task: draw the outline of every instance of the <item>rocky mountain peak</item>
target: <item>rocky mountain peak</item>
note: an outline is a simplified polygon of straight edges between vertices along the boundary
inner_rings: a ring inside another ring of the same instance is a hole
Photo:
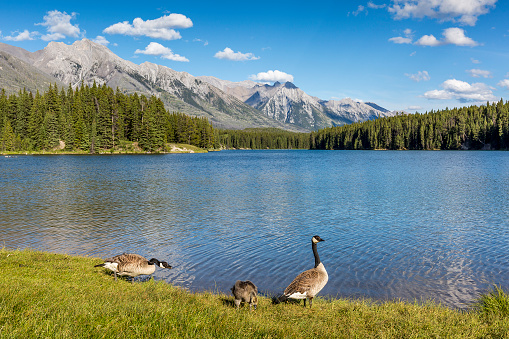
[[[291,82],[287,82],[284,84],[285,88],[291,89],[295,89],[298,87],[296,86]]]

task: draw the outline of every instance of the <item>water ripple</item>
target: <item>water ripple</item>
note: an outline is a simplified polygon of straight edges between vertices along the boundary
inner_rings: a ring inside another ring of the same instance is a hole
[[[322,294],[332,296],[419,300],[432,298],[450,307],[463,308],[495,282],[508,289],[509,211],[504,204],[509,198],[509,152],[362,152],[248,151],[243,152],[218,152],[196,155],[118,156],[23,156],[0,159],[0,239],[9,249],[26,247],[65,253],[107,257],[124,252],[131,252],[168,261],[174,268],[170,270],[156,270],[155,277],[192,290],[228,291],[237,279],[251,279],[265,293],[279,294],[298,273],[314,265],[309,238],[317,233],[327,241],[319,244],[320,256],[331,277]]]

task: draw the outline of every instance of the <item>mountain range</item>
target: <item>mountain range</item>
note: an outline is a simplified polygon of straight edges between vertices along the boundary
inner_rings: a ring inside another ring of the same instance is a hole
[[[117,56],[105,46],[83,39],[70,45],[60,42],[50,42],[44,49],[34,52],[30,52],[18,47],[0,43],[0,87],[11,93],[16,92],[24,88],[30,91],[45,91],[51,83],[66,87],[70,85],[74,88],[83,84],[90,86],[94,83],[117,88],[125,93],[136,93],[159,96],[168,110],[207,118],[215,127],[229,129],[240,129],[258,127],[272,127],[295,131],[307,132],[327,127],[368,120],[396,114],[373,103],[363,103],[349,99],[325,101],[307,94],[290,82],[269,84],[262,84],[252,81],[233,82],[209,76],[193,76],[185,72],[178,72],[167,67],[148,62],[138,65]]]

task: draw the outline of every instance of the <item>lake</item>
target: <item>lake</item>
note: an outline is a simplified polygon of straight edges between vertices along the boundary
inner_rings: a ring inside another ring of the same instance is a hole
[[[202,154],[51,156],[20,156],[0,157],[0,241],[7,249],[26,248],[106,258],[124,252],[132,252],[170,262],[174,270],[156,269],[155,278],[195,291],[219,291],[227,293],[237,279],[253,281],[264,294],[280,294],[299,272],[313,267],[314,260],[311,248],[311,237],[319,234],[325,241],[318,244],[320,257],[329,274],[329,282],[319,295],[333,297],[418,300],[432,299],[453,308],[466,308],[479,294],[487,291],[494,283],[509,289],[509,152],[427,151],[344,151],[265,150],[261,151],[224,151]],[[90,267],[102,275],[101,269]]]

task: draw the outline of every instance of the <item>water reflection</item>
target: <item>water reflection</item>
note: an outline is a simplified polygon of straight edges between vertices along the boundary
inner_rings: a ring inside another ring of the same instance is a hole
[[[251,279],[266,293],[280,293],[297,273],[313,266],[310,238],[317,233],[326,240],[318,250],[329,273],[329,282],[322,293],[332,296],[417,299],[433,298],[449,306],[462,308],[494,282],[506,287],[509,280],[507,252],[509,213],[504,203],[509,197],[509,154],[505,152],[343,152],[301,151],[241,151],[190,155],[124,156],[23,156],[0,159],[0,238],[7,248],[28,247],[59,252],[107,257],[124,252],[134,252],[170,262],[174,270],[156,270],[156,277],[193,290],[218,290],[227,292],[236,279]]]

